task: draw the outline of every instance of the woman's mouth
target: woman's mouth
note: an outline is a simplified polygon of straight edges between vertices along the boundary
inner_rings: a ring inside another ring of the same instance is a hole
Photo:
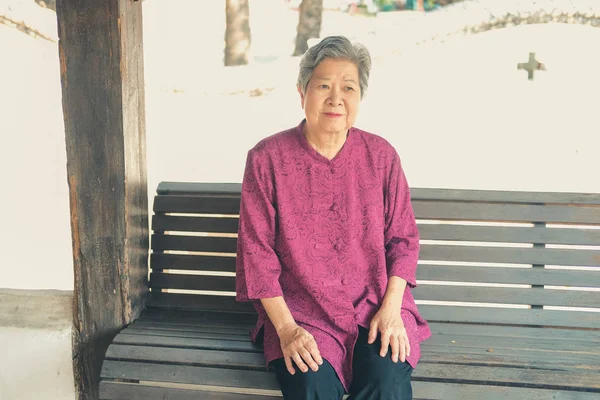
[[[327,117],[334,118],[341,117],[342,115],[343,114],[333,113],[324,113]]]

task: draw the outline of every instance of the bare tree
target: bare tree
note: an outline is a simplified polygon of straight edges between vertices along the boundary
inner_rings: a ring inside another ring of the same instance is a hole
[[[251,43],[251,34],[249,22],[249,7],[248,0],[226,0],[226,21],[225,44],[225,49],[224,62],[226,66],[240,65],[244,65],[248,63],[248,53]]]
[[[312,38],[318,38],[320,34],[322,22],[323,4],[323,0],[302,0],[300,11],[294,55],[296,56],[304,54],[308,49],[308,40]]]

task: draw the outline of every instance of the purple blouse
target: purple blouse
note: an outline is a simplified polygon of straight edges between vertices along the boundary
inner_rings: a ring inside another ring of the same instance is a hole
[[[398,154],[389,142],[379,136],[354,128],[350,128],[345,144],[335,158],[329,160],[311,147],[302,132],[304,120],[299,126],[265,138],[248,152],[242,188],[237,257],[236,289],[238,301],[253,301],[258,314],[257,325],[250,335],[255,342],[260,329],[264,327],[264,352],[267,363],[283,356],[278,336],[259,299],[283,296],[296,322],[314,336],[322,356],[332,364],[347,391],[351,383],[353,350],[358,334],[358,325],[369,328],[371,320],[381,305],[390,276],[398,276],[408,282],[403,298],[401,314],[411,346],[411,353],[407,360],[414,368],[420,357],[420,343],[431,335],[427,322],[420,316],[411,291],[416,285],[416,270],[419,251],[419,235],[411,205],[409,189]]]

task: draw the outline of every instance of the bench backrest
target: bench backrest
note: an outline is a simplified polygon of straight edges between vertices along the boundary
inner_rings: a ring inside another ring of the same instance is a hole
[[[429,321],[587,328],[600,329],[600,194],[547,193],[430,189],[411,189],[412,201],[421,236],[421,250],[418,271],[418,287],[413,291],[421,312]],[[252,304],[235,302],[235,257],[241,184],[187,183],[163,183],[159,184],[154,204],[149,307],[209,310],[227,312],[254,313]]]

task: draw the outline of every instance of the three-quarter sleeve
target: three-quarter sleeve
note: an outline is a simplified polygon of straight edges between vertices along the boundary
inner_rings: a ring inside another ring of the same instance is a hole
[[[236,268],[236,300],[245,301],[281,296],[282,292],[279,282],[279,278],[281,271],[281,264],[274,250],[276,227],[276,218],[275,197],[273,181],[273,172],[267,157],[262,157],[253,150],[249,150],[242,185],[238,234]]]
[[[407,281],[410,287],[416,287],[416,271],[419,254],[419,234],[411,204],[410,191],[398,154],[395,150],[389,170],[385,195],[385,230],[384,234],[386,255],[386,264],[388,277],[397,276]]]

